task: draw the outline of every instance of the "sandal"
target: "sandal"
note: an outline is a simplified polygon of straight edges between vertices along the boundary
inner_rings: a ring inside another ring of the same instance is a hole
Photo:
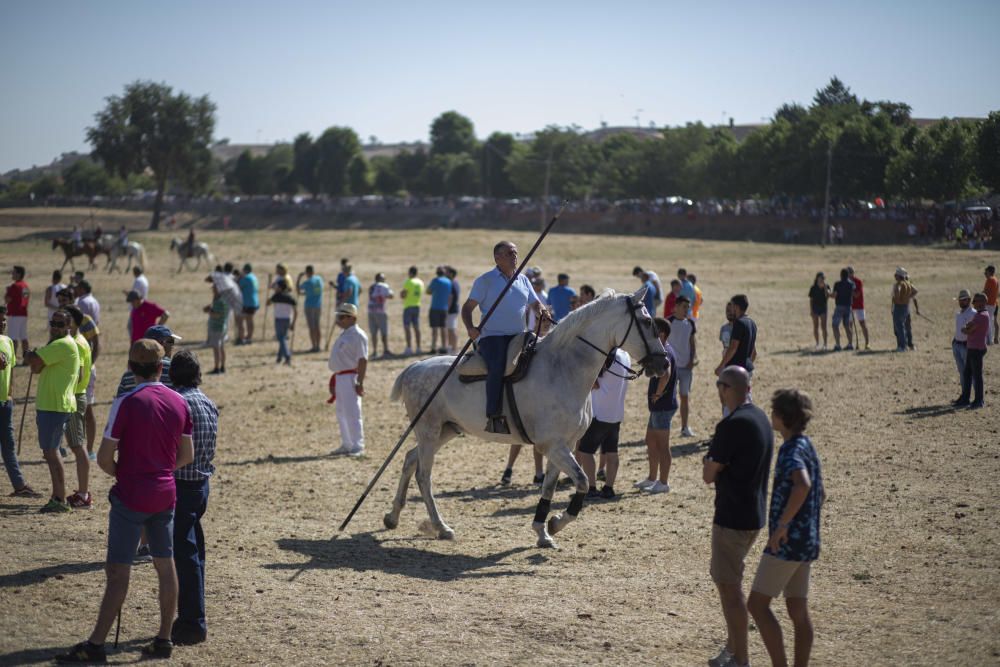
[[[173,645],[172,640],[155,637],[152,641],[140,650],[144,658],[167,659],[171,657]]]

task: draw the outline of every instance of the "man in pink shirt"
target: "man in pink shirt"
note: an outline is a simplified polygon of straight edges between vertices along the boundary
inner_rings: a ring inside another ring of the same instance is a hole
[[[173,520],[176,492],[173,471],[194,461],[192,417],[185,399],[158,381],[162,370],[163,348],[157,341],[143,338],[131,344],[129,366],[137,379],[137,387],[114,400],[98,455],[98,463],[102,470],[117,479],[109,494],[110,505],[106,566],[107,582],[96,625],[89,639],[78,644],[56,660],[63,663],[105,662],[104,641],[125,599],[129,583],[131,567],[141,531],[145,529],[159,582],[160,626],[158,635],[142,651],[146,657],[169,658],[172,652],[171,629],[177,606],[178,585],[173,558]]]
[[[139,293],[133,290],[127,294],[127,302],[133,307],[130,316],[131,343],[141,339],[148,328],[157,324],[165,324],[171,314],[156,303],[144,299]]]
[[[977,312],[961,330],[967,335],[966,363],[962,381],[962,393],[959,399],[952,404],[958,407],[968,406],[969,409],[978,409],[984,407],[984,394],[983,363],[990,335],[991,322],[989,313],[987,309],[987,296],[983,293],[976,293],[973,298],[973,307]],[[975,397],[970,404],[970,396],[975,388]]]

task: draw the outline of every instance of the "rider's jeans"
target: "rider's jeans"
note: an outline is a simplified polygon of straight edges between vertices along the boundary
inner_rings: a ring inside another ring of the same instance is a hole
[[[502,401],[502,384],[507,358],[508,345],[515,335],[499,335],[495,336],[481,337],[477,340],[478,351],[485,361],[487,366],[486,394],[487,398],[486,409],[487,417],[499,416],[503,414]]]

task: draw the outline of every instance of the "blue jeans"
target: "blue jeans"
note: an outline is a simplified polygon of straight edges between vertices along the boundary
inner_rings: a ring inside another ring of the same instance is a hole
[[[486,391],[486,411],[487,417],[499,416],[503,414],[502,392],[504,371],[506,366],[508,345],[515,335],[496,335],[498,336],[479,337],[478,342],[478,352],[484,358],[487,368]]]
[[[0,404],[0,449],[6,470],[15,491],[24,487],[26,483],[20,470],[16,454],[13,425],[14,404],[12,398]]]
[[[952,345],[953,354],[959,374],[960,386],[964,386],[965,378],[965,370],[967,351],[966,343],[953,340]]]
[[[909,318],[908,305],[903,305],[893,304],[892,314],[893,324],[893,328],[897,343],[897,349],[905,349],[907,344],[907,337],[906,333],[909,328],[908,322]],[[912,333],[909,338],[912,340]]]
[[[193,482],[176,480],[177,499],[174,514],[174,531],[173,535],[174,557],[179,587],[177,624],[182,625],[184,630],[192,630],[203,633],[207,632],[204,591],[205,569],[205,540],[200,520],[206,511],[209,494],[209,481]]]
[[[973,402],[982,406],[984,400],[983,367],[983,361],[987,350],[968,349],[967,354],[966,363],[960,400],[964,402],[969,400],[974,388],[974,395]]]
[[[276,336],[279,346],[277,357],[277,361],[287,360],[291,361],[291,352],[288,346],[288,332],[291,320],[287,318],[275,318],[275,330]]]

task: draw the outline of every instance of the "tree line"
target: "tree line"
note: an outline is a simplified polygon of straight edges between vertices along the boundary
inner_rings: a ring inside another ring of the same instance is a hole
[[[42,190],[74,195],[107,195],[135,186],[138,178],[156,190],[154,225],[166,186],[194,194],[220,193],[255,195],[357,196],[366,194],[432,196],[540,197],[546,194],[573,199],[600,198],[611,200],[679,195],[694,198],[740,199],[781,195],[822,199],[829,172],[832,193],[836,198],[870,200],[878,196],[938,202],[1000,191],[1000,110],[983,120],[944,119],[923,127],[916,125],[905,102],[861,100],[836,77],[816,92],[810,104],[785,103],[776,110],[772,121],[738,142],[730,128],[693,124],[660,130],[657,138],[646,139],[622,131],[597,142],[577,127],[546,126],[527,141],[500,131],[478,140],[471,119],[455,111],[444,112],[431,123],[428,149],[403,150],[392,156],[365,157],[358,134],[350,127],[332,126],[315,138],[306,132],[258,157],[247,151],[225,165],[213,162],[210,151],[215,120],[215,105],[206,97],[192,98],[161,84],[134,81],[121,96],[110,97],[87,132],[94,159],[68,167],[59,178],[42,183]]]

